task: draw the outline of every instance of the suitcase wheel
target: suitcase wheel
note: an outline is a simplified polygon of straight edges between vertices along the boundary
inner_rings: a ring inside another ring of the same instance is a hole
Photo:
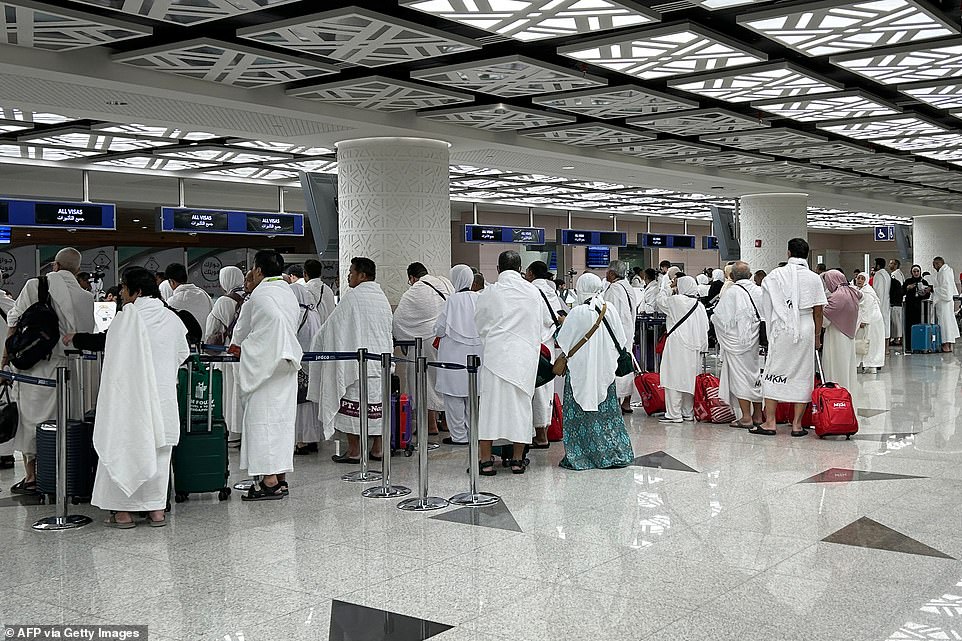
[[[225,487],[220,490],[218,494],[218,499],[221,501],[228,500],[231,495],[231,489]]]
[[[181,503],[187,501],[189,497],[187,493],[175,493],[174,499],[176,504],[177,503]]]
[[[409,457],[413,456],[414,452],[414,447],[409,445],[405,450],[405,457]]]

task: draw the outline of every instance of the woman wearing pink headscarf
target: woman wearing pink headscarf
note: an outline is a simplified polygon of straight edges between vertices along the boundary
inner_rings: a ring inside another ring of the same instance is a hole
[[[829,292],[828,302],[823,311],[825,332],[822,353],[823,372],[826,380],[842,386],[854,395],[855,390],[858,359],[855,352],[855,337],[858,329],[859,305],[862,295],[858,290],[851,286],[843,273],[837,270],[831,270],[822,274],[823,283]]]

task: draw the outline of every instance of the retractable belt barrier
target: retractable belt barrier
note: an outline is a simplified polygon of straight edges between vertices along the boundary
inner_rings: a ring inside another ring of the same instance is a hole
[[[0,370],[0,379],[1,379],[13,382],[17,382],[46,387],[57,387],[58,381],[54,379],[50,379],[30,376],[16,373],[4,370]]]

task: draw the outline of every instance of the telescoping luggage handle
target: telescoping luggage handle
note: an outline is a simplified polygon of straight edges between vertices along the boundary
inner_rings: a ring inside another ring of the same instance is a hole
[[[207,364],[208,383],[206,392],[207,394],[207,433],[212,432],[213,414],[213,376],[213,362],[231,362],[226,359],[221,360],[217,357],[203,356],[197,354],[193,354],[186,360],[187,378],[187,390],[188,394],[185,405],[186,406],[185,433],[191,433],[193,412],[192,411],[192,402],[194,395],[194,389],[192,379],[192,375],[195,364]],[[232,355],[230,358],[236,360]]]

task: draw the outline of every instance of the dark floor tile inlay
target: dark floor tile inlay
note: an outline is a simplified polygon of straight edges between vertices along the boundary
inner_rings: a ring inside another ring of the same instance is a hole
[[[858,470],[843,468],[831,468],[799,482],[800,483],[836,483],[856,481],[903,480],[906,479],[921,479],[926,477],[896,474]]]
[[[630,465],[632,466],[656,468],[697,473],[697,471],[661,450],[645,455],[636,457]]]
[[[11,507],[36,506],[44,504],[44,496],[37,494],[32,494],[30,495],[13,495],[0,499],[0,508]]]
[[[449,630],[452,626],[355,604],[334,600],[332,605],[329,641],[423,641]]]
[[[493,505],[480,508],[464,507],[433,516],[428,518],[438,520],[508,530],[508,531],[523,532],[510,511],[502,500]]]
[[[880,409],[868,409],[862,408],[857,410],[857,415],[863,417],[869,418],[877,416],[887,412],[890,410]]]
[[[879,523],[867,517],[863,517],[821,540],[824,542],[882,550],[955,560],[954,558],[893,529]]]
[[[884,442],[890,441],[894,442],[906,440],[911,438],[918,434],[918,432],[906,432],[902,433],[859,433],[851,437],[853,440],[864,440]]]

